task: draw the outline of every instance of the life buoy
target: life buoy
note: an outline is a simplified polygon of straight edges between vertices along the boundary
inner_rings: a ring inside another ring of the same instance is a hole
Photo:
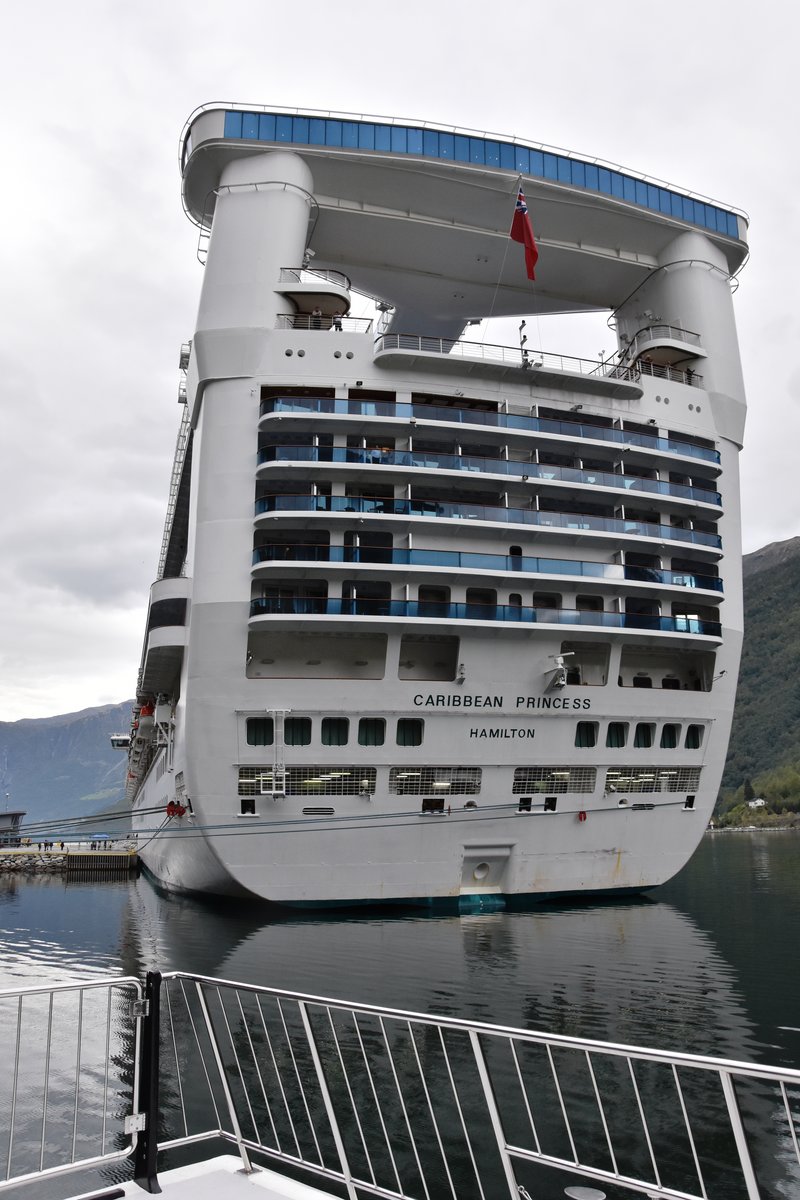
[[[578,813],[578,818],[579,822],[585,822],[587,818],[587,814],[585,810],[580,810]]]

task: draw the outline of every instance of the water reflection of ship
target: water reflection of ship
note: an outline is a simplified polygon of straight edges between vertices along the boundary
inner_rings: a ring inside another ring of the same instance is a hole
[[[712,937],[672,905],[643,899],[582,906],[456,916],[419,913],[332,917],[318,913],[275,918],[274,912],[161,893],[145,878],[131,887],[125,943],[132,960],[122,965],[134,974],[148,968],[181,969],[234,980],[421,1011],[429,1011],[568,1034],[738,1058],[761,1056],[733,968],[719,954]]]

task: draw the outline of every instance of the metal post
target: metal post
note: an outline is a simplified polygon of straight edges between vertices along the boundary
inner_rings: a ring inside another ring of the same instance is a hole
[[[134,1159],[134,1180],[144,1190],[151,1193],[160,1193],[161,1189],[157,1177],[157,1157],[158,1149],[157,1130],[159,1110],[159,1062],[160,992],[162,977],[160,972],[149,972],[146,976],[140,1046],[138,1101],[138,1113],[144,1118],[143,1127],[138,1131]]]

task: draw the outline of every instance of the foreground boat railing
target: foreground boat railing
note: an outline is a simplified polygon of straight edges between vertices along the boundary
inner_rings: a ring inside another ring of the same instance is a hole
[[[141,1044],[140,1027],[144,1013],[141,984],[136,978],[119,978],[81,983],[0,991],[5,1066],[0,1078],[0,1188],[92,1167],[98,1167],[129,1157],[138,1147]]]
[[[246,1170],[255,1156],[307,1170],[313,1178],[344,1184],[348,1196],[411,1197],[489,1200],[503,1196],[549,1197],[578,1182],[669,1200],[756,1199],[788,1184],[800,1187],[800,1073],[405,1012],[176,973],[163,979],[162,1081],[179,1100],[178,1126],[167,1144],[175,1146],[215,1134],[236,1143]]]
[[[215,1139],[236,1146],[246,1172],[261,1162],[357,1197],[427,1200],[545,1200],[584,1188],[662,1200],[761,1200],[800,1194],[800,1072],[356,1004],[177,972],[148,975],[145,990],[132,978],[0,992],[0,1008],[6,1018],[8,1069],[0,1081],[0,1151],[6,1163],[1,1188],[87,1167],[103,1168],[133,1153],[135,1179],[145,1191],[160,1191],[156,1169],[158,1152]]]

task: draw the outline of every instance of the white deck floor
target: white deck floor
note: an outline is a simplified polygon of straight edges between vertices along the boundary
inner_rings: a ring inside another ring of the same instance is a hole
[[[267,1169],[257,1168],[250,1176],[243,1172],[240,1158],[232,1156],[223,1156],[158,1174],[158,1180],[165,1200],[245,1200],[248,1196],[256,1200],[332,1200],[332,1194],[281,1176]],[[143,1200],[148,1194],[133,1182],[120,1185],[125,1195]],[[83,1194],[73,1200],[86,1200],[90,1197],[103,1197],[105,1189]],[[113,1193],[116,1189],[106,1189]]]

